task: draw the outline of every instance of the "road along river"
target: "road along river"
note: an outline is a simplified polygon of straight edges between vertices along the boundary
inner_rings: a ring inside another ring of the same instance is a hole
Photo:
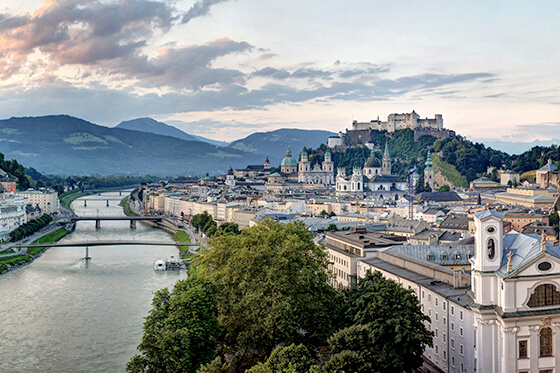
[[[83,260],[86,249],[74,247],[56,247],[48,249],[42,256],[29,265],[0,276],[0,372],[124,372],[126,363],[136,352],[136,348],[141,339],[143,319],[151,307],[151,300],[154,292],[159,289],[172,286],[178,279],[186,278],[186,272],[164,271],[153,271],[154,261],[178,254],[174,246],[102,246],[89,248],[90,262]],[[136,229],[131,229],[129,221],[101,221],[101,229],[96,229],[94,221],[77,222],[75,231],[64,238],[60,242],[77,242],[89,240],[131,240],[168,243],[173,242],[171,235],[165,231],[138,223]],[[119,191],[80,198],[73,202],[73,209],[80,216],[125,216],[117,202]]]

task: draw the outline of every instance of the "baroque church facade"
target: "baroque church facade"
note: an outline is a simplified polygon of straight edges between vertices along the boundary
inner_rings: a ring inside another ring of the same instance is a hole
[[[283,183],[290,182],[303,184],[332,185],[335,183],[334,172],[334,164],[331,153],[327,150],[322,164],[316,163],[312,166],[305,148],[300,155],[300,160],[298,161],[293,157],[290,149],[288,148],[286,155],[282,160],[280,166],[280,172],[276,172],[269,175],[268,179],[269,183]]]
[[[383,158],[381,162],[374,156],[372,152],[364,164],[364,168],[354,167],[352,175],[347,176],[343,168],[337,169],[336,186],[336,194],[340,195],[359,194],[366,193],[374,197],[387,200],[397,200],[407,194],[407,187],[406,182],[398,176],[391,173],[391,157],[388,149],[388,145],[386,142]]]

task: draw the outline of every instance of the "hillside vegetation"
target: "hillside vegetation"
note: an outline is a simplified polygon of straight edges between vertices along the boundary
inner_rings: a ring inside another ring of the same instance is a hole
[[[437,154],[432,154],[431,158],[433,162],[433,167],[435,171],[439,171],[452,185],[457,187],[468,188],[468,183],[466,177],[460,174],[454,166],[446,162],[441,160],[441,157]]]

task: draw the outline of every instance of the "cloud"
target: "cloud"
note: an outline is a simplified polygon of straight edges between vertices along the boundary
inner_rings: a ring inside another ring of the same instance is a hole
[[[187,13],[183,15],[182,19],[182,23],[188,23],[194,18],[208,15],[211,7],[216,4],[228,1],[229,0],[199,0],[189,9]]]
[[[198,2],[184,15],[170,2],[143,0],[104,1],[98,0],[59,0],[47,4],[31,15],[12,16],[0,13],[0,77],[5,79],[19,73],[28,74],[33,70],[31,65],[39,52],[39,57],[49,65],[49,73],[53,73],[57,66],[72,65],[88,66],[90,71],[85,73],[97,72],[100,76],[121,74],[126,78],[147,78],[143,85],[171,85],[179,88],[196,89],[209,84],[230,84],[243,74],[227,69],[212,69],[208,67],[214,59],[232,53],[249,50],[252,46],[243,42],[234,42],[226,38],[198,46],[162,48],[158,57],[148,58],[144,49],[159,30],[164,33],[177,23],[207,14],[210,6],[226,0],[204,0]]]

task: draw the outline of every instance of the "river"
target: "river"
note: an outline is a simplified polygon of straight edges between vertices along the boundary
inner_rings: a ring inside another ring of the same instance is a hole
[[[174,246],[137,246],[109,246],[88,248],[91,259],[87,264],[83,259],[86,248],[70,247],[50,248],[39,258],[29,265],[0,276],[0,372],[124,372],[126,363],[137,352],[136,348],[141,339],[143,320],[151,307],[151,300],[155,291],[165,287],[171,287],[179,278],[186,278],[186,272],[164,271],[153,271],[154,261],[178,254]],[[136,229],[130,229],[129,221],[101,221],[101,229],[96,230],[94,221],[77,222],[76,230],[60,242],[73,242],[89,240],[137,240],[167,243],[174,242],[170,234],[162,230],[138,223]],[[114,200],[109,201],[110,207],[105,206],[107,199],[119,199],[119,191],[80,198],[73,202],[74,211],[80,216],[124,216],[118,201]]]

